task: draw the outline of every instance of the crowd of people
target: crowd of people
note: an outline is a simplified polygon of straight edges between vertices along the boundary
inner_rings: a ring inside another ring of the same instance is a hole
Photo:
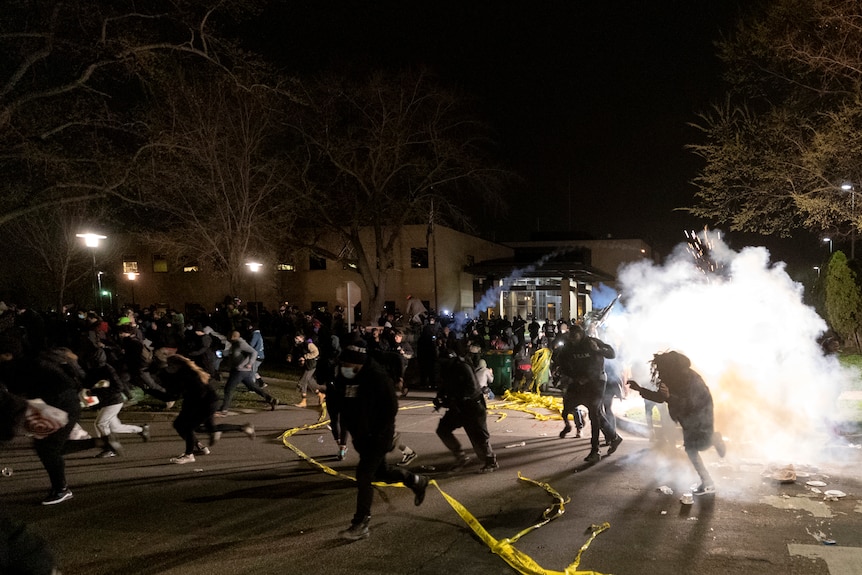
[[[79,422],[82,406],[93,405],[98,411],[90,443],[76,443],[98,447],[97,458],[117,457],[124,451],[118,436],[134,434],[148,441],[149,427],[123,424],[119,417],[124,404],[139,390],[169,408],[180,399],[182,404],[173,424],[185,447],[170,463],[193,463],[196,456],[208,455],[225,431],[239,431],[254,439],[253,425],[216,424],[217,417],[227,415],[239,384],[260,396],[265,406],[274,410],[279,403],[258,371],[265,356],[299,367],[300,407],[306,407],[310,395],[327,404],[339,461],[347,455],[349,438],[358,455],[356,514],[342,536],[350,540],[368,537],[374,481],[401,482],[413,491],[415,505],[421,505],[429,479],[406,468],[418,455],[401,441],[395,427],[399,395],[406,396],[412,387],[436,390],[435,409],[445,410],[435,432],[453,457],[453,470],[465,467],[471,460],[453,432],[463,427],[484,474],[499,469],[487,425],[487,404],[494,376],[485,359],[491,351],[512,353],[513,386],[522,389],[534,383],[531,368],[537,357],[550,357],[550,379],[545,385],[556,387],[563,395],[561,439],[571,433],[570,415],[579,438],[589,416],[591,449],[585,461],[593,463],[601,459],[599,436],[604,434],[605,456],[615,453],[623,438],[617,433],[611,403],[622,394],[622,382],[604,363],[616,356],[612,346],[586,332],[583,325],[563,321],[539,323],[535,318],[465,318],[461,321],[413,307],[408,315],[386,310],[376,321],[348,327],[341,310],[305,312],[285,304],[274,314],[246,308],[228,298],[212,312],[192,310],[189,317],[173,309],[124,310],[118,317],[106,318],[91,310],[44,317],[30,309],[3,305],[0,323],[0,394],[30,403],[14,402],[17,418],[40,416],[49,421],[49,411],[37,412],[32,402],[41,401],[65,414],[49,433],[33,435],[35,449],[49,476],[52,489],[42,503],[49,506],[72,498],[65,476],[63,453]],[[706,385],[686,371],[685,359],[662,357],[656,356],[657,392],[628,381],[651,405],[668,403],[672,419],[683,424],[686,450],[702,480],[698,494],[715,491],[697,452],[714,445],[723,456],[721,436],[712,429],[712,405]],[[395,466],[386,462],[386,455],[397,448],[402,458]],[[698,405],[681,407],[681,397]],[[225,378],[221,395],[216,387]],[[197,436],[207,435],[206,446]]]

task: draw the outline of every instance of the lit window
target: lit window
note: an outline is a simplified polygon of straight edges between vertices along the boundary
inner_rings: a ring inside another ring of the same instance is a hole
[[[167,260],[165,256],[156,254],[152,256],[153,268],[153,272],[158,273],[165,273],[168,271],[168,267]]]
[[[126,274],[132,273],[135,274],[139,273],[138,264],[136,256],[123,256],[123,273]]]
[[[292,264],[281,263],[283,264],[277,264],[276,266],[276,270],[281,271],[295,271],[295,266]]]
[[[183,266],[183,272],[198,272],[199,270],[199,266],[195,265],[185,265],[187,266]]]

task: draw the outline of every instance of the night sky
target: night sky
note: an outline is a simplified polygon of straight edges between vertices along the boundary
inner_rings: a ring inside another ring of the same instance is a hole
[[[495,229],[497,241],[525,239],[532,230],[581,232],[594,237],[644,238],[662,255],[684,239],[683,230],[701,229],[705,222],[673,209],[691,205],[699,159],[683,147],[698,139],[698,132],[686,124],[724,95],[714,41],[733,28],[740,0],[624,0],[550,0],[530,3],[475,0],[346,2],[326,0],[292,1],[270,10],[260,28],[261,47],[276,55],[289,73],[309,73],[354,62],[375,66],[427,65],[446,80],[475,96],[484,119],[493,127],[504,162],[523,177],[523,192],[509,201],[514,215],[503,221],[477,223],[481,229]],[[815,266],[824,254],[816,239],[805,235],[804,243],[730,234],[729,241],[736,250],[749,243],[768,245],[775,259],[799,258]]]

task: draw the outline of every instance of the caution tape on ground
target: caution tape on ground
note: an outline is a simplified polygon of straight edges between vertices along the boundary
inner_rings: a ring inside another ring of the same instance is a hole
[[[582,571],[578,570],[582,554],[586,551],[595,537],[610,527],[609,523],[591,526],[591,535],[579,550],[574,561],[562,571],[549,570],[542,567],[528,555],[513,546],[520,538],[545,525],[565,512],[565,504],[571,500],[565,499],[548,484],[523,477],[519,472],[518,479],[545,489],[554,498],[554,503],[543,512],[541,521],[523,530],[512,537],[499,540],[492,536],[466,507],[442,489],[437,481],[432,479],[429,484],[435,487],[458,515],[489,548],[492,552],[501,557],[505,562],[522,575],[604,575],[595,571]],[[327,427],[330,421],[324,418],[326,411],[324,404],[320,418],[316,423],[290,429],[281,434],[280,438],[285,446],[302,459],[317,467],[327,474],[355,482],[355,477],[339,472],[309,456],[288,440],[299,432]],[[404,483],[390,484],[375,482],[373,485],[404,488]]]

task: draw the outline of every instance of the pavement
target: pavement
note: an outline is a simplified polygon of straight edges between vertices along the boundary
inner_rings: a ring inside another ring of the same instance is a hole
[[[303,429],[288,439],[296,451],[286,448],[282,432],[318,423],[319,408],[237,409],[218,423],[254,424],[258,436],[251,442],[240,432],[227,432],[209,455],[183,466],[168,463],[184,446],[171,425],[175,412],[122,412],[125,423],[150,423],[153,439],[145,443],[133,435],[123,439],[124,456],[95,460],[96,449],[67,454],[67,475],[75,498],[55,506],[38,505],[49,488],[45,474],[25,437],[0,448],[0,467],[12,470],[10,476],[0,476],[0,499],[6,511],[29,525],[50,543],[65,575],[345,574],[556,573],[626,573],[723,575],[727,573],[817,575],[848,575],[862,563],[862,540],[858,450],[845,451],[828,465],[808,474],[848,494],[839,501],[821,502],[802,481],[784,486],[762,478],[763,467],[730,455],[724,462],[711,452],[704,456],[719,485],[719,495],[696,499],[692,505],[680,505],[678,499],[695,477],[679,449],[659,454],[645,437],[646,426],[622,417],[617,421],[624,440],[618,451],[596,464],[585,463],[589,439],[559,438],[560,420],[545,420],[528,412],[490,408],[489,427],[501,468],[493,474],[478,474],[479,462],[454,472],[451,457],[434,433],[440,414],[429,404],[434,392],[413,391],[402,401],[397,426],[404,442],[420,453],[409,469],[435,479],[422,506],[414,507],[412,493],[400,487],[379,487],[376,492],[369,539],[345,543],[337,534],[349,525],[356,499],[352,477],[358,458],[352,448],[343,462],[335,459],[336,446],[327,428]],[[822,548],[826,539],[839,541],[840,550]],[[88,411],[82,423],[89,430],[94,414]],[[617,412],[623,415],[629,406],[621,403]]]

